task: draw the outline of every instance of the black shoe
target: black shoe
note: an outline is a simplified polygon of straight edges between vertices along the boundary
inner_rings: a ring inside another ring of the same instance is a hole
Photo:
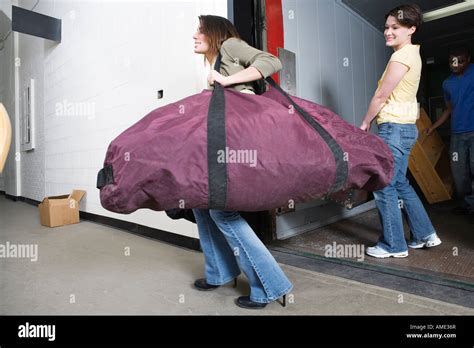
[[[470,224],[474,224],[474,212],[470,212],[468,218],[468,219],[470,223]]]
[[[248,309],[262,309],[266,307],[267,305],[267,303],[261,303],[255,302],[250,300],[250,296],[242,296],[238,298],[237,297],[236,302],[237,306]]]
[[[208,291],[213,290],[219,287],[221,285],[216,285],[208,284],[205,278],[200,278],[202,279],[198,279],[194,282],[194,286],[197,290],[204,291]],[[234,287],[238,286],[237,285],[237,278],[234,278]]]
[[[236,299],[236,303],[239,307],[249,309],[262,309],[266,307],[267,303],[261,303],[255,302],[250,300],[250,296],[242,296]],[[283,295],[283,302],[281,303],[283,307],[286,307],[286,295]]]

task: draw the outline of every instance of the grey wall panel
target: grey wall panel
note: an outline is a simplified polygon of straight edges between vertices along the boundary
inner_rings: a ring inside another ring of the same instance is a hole
[[[366,85],[365,91],[366,93],[366,104],[368,108],[368,106],[375,90],[376,82],[376,49],[374,41],[375,40],[373,31],[370,27],[364,26],[364,33],[363,37],[364,41],[364,57],[365,63]]]
[[[296,4],[297,0],[287,0],[282,2],[282,13],[284,24],[284,48],[296,54],[299,50],[298,49],[298,32],[297,34],[298,24],[297,26],[298,17],[296,13],[297,8]],[[296,62],[296,68],[297,70],[300,64],[297,57]],[[299,85],[297,82],[297,93],[299,96]],[[299,75],[296,69],[297,79]]]
[[[365,91],[366,87],[366,82],[364,52],[364,41],[363,34],[364,32],[362,22],[354,17],[350,17],[350,24],[351,28],[350,32],[352,59],[353,68],[354,106],[354,124],[359,125],[360,121],[366,113],[367,109],[366,95]]]
[[[335,8],[335,20],[336,42],[336,52],[337,78],[338,94],[337,111],[340,116],[350,123],[354,123],[354,92],[352,76],[352,71],[354,67],[352,60],[350,34],[350,24],[349,13],[340,6],[336,5]]]
[[[320,103],[322,98],[321,83],[320,45],[318,28],[315,21],[318,17],[318,1],[310,0],[298,0],[296,3],[297,7],[296,14],[298,18],[297,23],[298,52],[297,50],[297,78],[298,92],[300,97]]]
[[[332,0],[282,0],[285,48],[295,53],[297,73],[296,80],[298,96],[320,103],[330,108],[352,124],[359,125],[366,112],[370,100],[377,86],[377,82],[386,64],[388,54],[382,34],[349,10],[342,4]],[[344,62],[348,62],[350,66],[344,66]]]
[[[389,58],[390,58],[390,49],[386,47],[384,38],[380,37],[376,37],[375,43],[375,54],[376,60],[375,58],[376,84],[381,77],[385,68]]]
[[[321,90],[322,96],[321,103],[337,113],[339,112],[338,97],[337,75],[336,46],[336,39],[335,2],[332,0],[318,0],[318,14],[317,21],[319,37],[320,58],[321,80]]]

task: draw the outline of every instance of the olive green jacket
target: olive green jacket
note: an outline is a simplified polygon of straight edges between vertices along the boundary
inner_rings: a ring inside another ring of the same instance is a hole
[[[261,51],[249,45],[245,41],[235,38],[230,38],[223,42],[220,50],[221,56],[221,64],[220,73],[225,76],[230,76],[249,67],[255,67],[262,75],[265,78],[279,71],[283,67],[279,59],[270,53]],[[254,91],[253,83],[251,81],[250,83],[234,85],[231,87],[239,91],[246,89]],[[213,67],[215,62],[214,61],[212,65]]]

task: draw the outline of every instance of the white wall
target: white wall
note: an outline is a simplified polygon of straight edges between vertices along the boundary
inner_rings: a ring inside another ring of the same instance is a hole
[[[97,172],[102,166],[107,146],[120,133],[154,109],[201,91],[205,86],[205,70],[202,57],[194,54],[192,35],[197,27],[199,14],[212,14],[227,16],[227,2],[222,0],[194,1],[78,1],[51,1],[41,0],[34,11],[62,19],[62,42],[58,44],[19,33],[19,54],[22,61],[20,72],[20,90],[24,87],[29,78],[37,78],[37,147],[32,153],[22,153],[22,196],[39,200],[45,195],[56,195],[70,192],[73,188],[86,190],[87,194],[81,204],[81,210],[132,222],[197,238],[196,225],[187,222],[171,220],[163,213],[143,209],[129,215],[111,213],[100,207],[99,192],[95,187]],[[71,105],[89,112],[81,112],[70,115],[58,113],[58,105]],[[36,0],[19,0],[19,7],[31,8]],[[156,96],[159,89],[164,89],[164,98],[159,100]]]
[[[44,97],[45,92],[44,85],[44,63],[45,47],[52,45],[52,43],[33,36],[15,33],[18,37],[18,54],[21,64],[18,69],[20,108],[20,115],[22,111],[23,92],[31,78],[35,80],[35,147],[34,151],[20,151],[21,167],[21,196],[36,200],[41,201],[45,195],[45,154],[44,131]],[[36,12],[45,13],[46,15],[49,2],[40,1],[33,10]],[[18,6],[28,9],[33,9],[37,0],[20,0]]]
[[[12,1],[10,0],[0,0],[0,11],[4,12],[7,17],[11,20],[11,11],[12,13],[11,7]]]

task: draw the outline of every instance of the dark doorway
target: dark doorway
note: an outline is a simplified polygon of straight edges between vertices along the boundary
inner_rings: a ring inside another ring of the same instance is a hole
[[[264,49],[262,37],[262,25],[263,21],[262,0],[234,0],[232,3],[233,15],[234,24],[242,38],[244,40],[252,46],[259,49]]]
[[[261,50],[265,49],[263,33],[265,17],[264,12],[264,4],[262,0],[235,0],[229,2],[229,12],[233,12],[233,22],[239,33],[242,39],[252,46]],[[249,224],[258,236],[263,242],[267,243],[273,240],[274,222],[274,215],[273,211],[263,211],[259,212],[242,212],[242,216],[246,219]],[[265,82],[262,80],[254,83],[254,87],[257,94],[261,94],[265,89]]]

